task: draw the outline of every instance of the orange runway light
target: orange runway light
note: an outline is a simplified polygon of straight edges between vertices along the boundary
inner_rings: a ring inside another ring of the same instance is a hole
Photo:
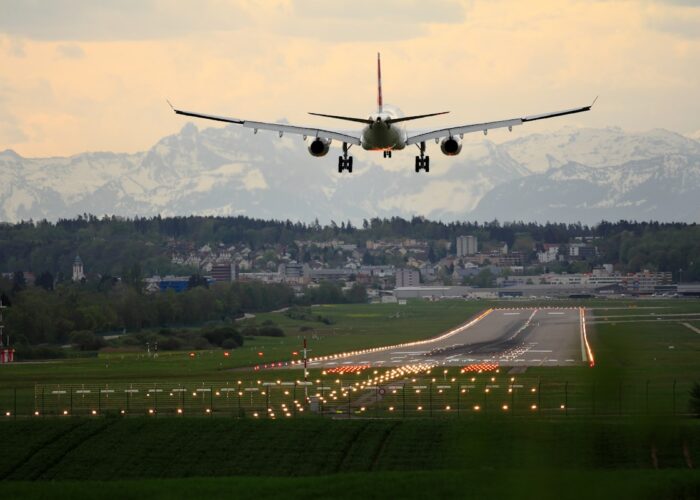
[[[462,368],[464,373],[469,372],[484,373],[482,372],[494,371],[498,370],[499,365],[496,363],[491,363],[485,362],[483,363],[477,363],[468,365]]]

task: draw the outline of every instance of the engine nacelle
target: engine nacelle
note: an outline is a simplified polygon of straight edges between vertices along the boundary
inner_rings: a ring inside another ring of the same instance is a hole
[[[452,136],[441,140],[440,146],[442,153],[448,156],[453,156],[457,155],[461,152],[462,146],[461,140],[457,137]]]
[[[321,157],[326,155],[329,151],[331,139],[327,138],[316,137],[312,137],[307,139],[308,146],[308,150],[311,155],[315,157]]]

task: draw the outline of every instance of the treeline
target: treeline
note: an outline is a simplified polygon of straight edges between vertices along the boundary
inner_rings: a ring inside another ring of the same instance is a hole
[[[366,289],[357,283],[346,293],[335,283],[322,283],[318,288],[309,288],[305,295],[297,297],[293,289],[283,284],[266,284],[255,282],[218,283],[210,287],[198,286],[181,293],[170,291],[152,294],[142,294],[142,287],[116,282],[100,289],[79,284],[66,283],[51,290],[40,287],[17,288],[8,279],[0,282],[0,295],[7,308],[4,312],[5,333],[12,336],[13,343],[30,345],[75,343],[76,335],[86,333],[109,333],[136,332],[147,329],[208,324],[229,324],[246,313],[277,310],[288,306],[324,303],[367,302]]]
[[[172,246],[177,242],[186,242],[194,247],[206,244],[245,244],[254,250],[270,245],[282,245],[293,255],[301,257],[294,240],[324,241],[338,239],[362,246],[367,240],[396,239],[442,240],[453,242],[460,235],[475,234],[481,242],[505,242],[512,248],[533,247],[544,243],[565,244],[580,238],[594,238],[601,255],[600,262],[613,263],[622,271],[634,272],[645,268],[662,271],[672,271],[677,278],[682,272],[684,280],[700,280],[700,227],[695,224],[623,221],[605,222],[592,226],[580,224],[548,223],[542,224],[518,222],[501,223],[497,221],[485,223],[431,221],[421,217],[406,219],[395,217],[388,219],[373,218],[356,225],[349,221],[327,224],[255,219],[243,216],[231,217],[198,216],[182,217],[123,218],[114,216],[100,218],[86,214],[73,219],[63,219],[56,222],[34,221],[0,225],[0,272],[31,271],[37,274],[48,271],[60,281],[70,277],[71,266],[76,254],[80,254],[90,273],[115,276],[184,273],[197,272],[171,263]]]

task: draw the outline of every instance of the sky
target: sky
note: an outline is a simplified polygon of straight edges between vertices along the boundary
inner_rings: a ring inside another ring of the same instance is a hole
[[[376,52],[382,52],[384,100],[410,115],[449,110],[451,115],[424,120],[419,127],[427,128],[503,119],[587,105],[599,96],[593,112],[534,123],[506,132],[496,131],[488,137],[498,140],[570,126],[585,127],[618,126],[631,131],[663,128],[686,134],[700,132],[700,1],[694,0],[541,0],[383,0],[330,1],[326,0],[209,0],[187,1],[143,0],[0,0],[0,150],[11,149],[26,157],[63,156],[88,151],[134,152],[146,150],[162,137],[180,130],[187,120],[172,113],[165,99],[185,109],[262,121],[287,120],[294,124],[348,129],[349,124],[306,115],[309,111],[365,117],[374,110],[376,98]],[[198,127],[217,126],[209,122],[198,122]]]

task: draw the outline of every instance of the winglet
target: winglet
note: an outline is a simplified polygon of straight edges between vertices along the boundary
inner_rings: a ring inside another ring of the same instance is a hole
[[[166,100],[166,101],[173,111],[175,112],[175,109],[171,102],[167,99]]]
[[[598,99],[599,96],[596,96],[594,100],[590,106],[591,109],[595,104]]]

